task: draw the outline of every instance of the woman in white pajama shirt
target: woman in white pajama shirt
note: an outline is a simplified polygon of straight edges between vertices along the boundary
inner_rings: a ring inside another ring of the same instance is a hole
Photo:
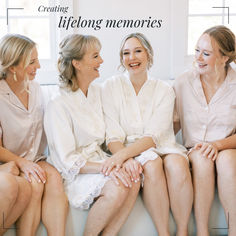
[[[64,191],[61,177],[54,167],[53,167],[45,161],[44,151],[46,147],[46,139],[43,127],[43,105],[40,86],[34,80],[37,70],[40,66],[38,59],[38,55],[35,43],[30,39],[21,35],[13,35],[9,34],[2,38],[0,44],[0,68],[1,72],[0,83],[0,154],[2,162],[7,162],[14,161],[19,169],[22,175],[25,176],[30,183],[32,193],[30,201],[26,209],[18,222],[18,235],[29,236],[35,235],[39,223],[41,218],[47,230],[48,235],[65,235],[65,227],[67,211],[67,199]]]
[[[144,202],[153,220],[159,235],[169,235],[168,223],[169,215],[169,198],[174,217],[177,224],[177,235],[188,236],[187,227],[192,205],[192,186],[187,157],[185,153],[185,149],[176,143],[173,128],[173,112],[175,97],[173,89],[163,82],[152,77],[148,74],[148,70],[151,66],[153,62],[153,51],[151,46],[145,36],[139,33],[134,33],[125,37],[121,46],[120,57],[121,64],[127,71],[126,73],[107,80],[102,91],[102,100],[104,109],[106,126],[106,140],[109,150],[113,153],[112,157],[103,164],[103,173],[108,174],[114,168],[123,166],[130,175],[133,181],[136,182],[140,180],[140,173],[143,173],[144,178],[143,185],[143,196]]]
[[[195,217],[197,224],[197,235],[202,236],[209,236],[208,223],[212,202],[214,198],[215,188],[215,167],[217,174],[217,180],[219,196],[227,218],[229,213],[229,235],[232,236],[236,235],[236,150],[236,72],[231,68],[230,63],[236,61],[235,36],[229,29],[223,26],[216,26],[205,31],[198,40],[195,51],[195,67],[177,78],[175,83],[177,115],[175,121],[175,126],[176,132],[181,126],[185,148],[191,149],[189,157],[193,170],[194,198]]]

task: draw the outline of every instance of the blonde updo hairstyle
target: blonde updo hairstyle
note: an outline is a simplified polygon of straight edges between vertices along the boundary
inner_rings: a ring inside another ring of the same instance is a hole
[[[28,66],[30,62],[32,49],[36,46],[36,43],[27,37],[19,34],[6,34],[0,41],[0,79],[6,79],[9,75],[10,72],[9,69],[12,66],[16,66],[21,62],[23,63],[23,67],[24,69]]]
[[[60,80],[64,86],[69,88],[73,91],[75,91],[79,88],[78,81],[76,77],[76,72],[74,67],[72,63],[72,60],[82,60],[84,56],[88,50],[89,49],[94,47],[100,50],[101,49],[101,45],[99,41],[96,37],[89,35],[72,34],[67,36],[63,39],[59,45],[60,50],[59,54],[60,54],[58,61],[58,65],[59,75]]]
[[[217,44],[219,48],[219,51],[222,56],[226,56],[229,58],[227,62],[226,61],[225,66],[226,72],[228,68],[230,63],[232,62],[236,63],[236,48],[235,50],[236,45],[235,36],[233,32],[228,28],[222,25],[218,25],[220,26],[215,26],[210,28],[206,30],[203,34],[208,34]]]
[[[153,55],[154,55],[152,46],[151,45],[147,38],[142,34],[140,33],[132,33],[128,35],[122,40],[122,41],[120,49],[120,66],[124,68],[125,70],[125,67],[123,63],[123,49],[125,44],[128,39],[132,38],[136,38],[141,44],[144,48],[147,54],[148,60],[147,69],[150,69],[153,64]]]

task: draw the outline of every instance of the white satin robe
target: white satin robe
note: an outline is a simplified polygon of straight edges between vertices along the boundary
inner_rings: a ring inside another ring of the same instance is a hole
[[[146,81],[137,95],[127,73],[122,75],[114,76],[106,81],[102,90],[102,102],[105,115],[106,131],[106,143],[118,141],[126,145],[130,145],[138,139],[148,136],[152,138],[157,147],[151,148],[141,153],[136,159],[143,165],[149,160],[153,160],[166,154],[173,153],[181,154],[187,158],[184,147],[176,143],[173,127],[173,113],[175,98],[175,94],[173,88],[168,85],[161,80],[157,80],[148,76],[148,80]]]
[[[105,138],[105,126],[102,109],[100,94],[100,89],[97,84],[92,84],[89,86],[87,98],[80,89],[75,92],[70,91],[66,91],[66,89],[61,89],[61,95],[49,102],[45,114],[44,122],[50,153],[50,160],[64,178],[64,182],[65,190],[68,196],[69,201],[72,206],[87,210],[95,197],[99,196],[104,185],[109,178],[101,174],[80,174],[80,169],[85,165],[87,161],[94,162],[103,162],[108,156],[101,148]]]

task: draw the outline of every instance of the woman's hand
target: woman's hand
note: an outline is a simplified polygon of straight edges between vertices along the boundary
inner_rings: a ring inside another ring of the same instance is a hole
[[[202,142],[204,143],[199,143],[194,146],[194,147],[195,150],[199,150],[203,157],[205,157],[211,159],[213,161],[215,161],[218,155],[218,148],[212,143],[206,143]]]
[[[21,159],[17,161],[17,162],[21,172],[23,172],[25,174],[25,178],[30,182],[31,182],[31,174],[34,177],[37,182],[40,182],[45,183],[46,181],[46,174],[44,170],[37,164],[31,161],[27,160],[23,158],[19,158]]]
[[[14,161],[10,161],[10,162],[3,164],[0,165],[0,171],[6,172],[16,176],[18,176],[20,172]]]
[[[128,159],[123,165],[123,169],[124,168],[131,178],[132,181],[137,182],[140,180],[140,174],[141,174],[143,170],[141,164],[137,161],[132,158]]]
[[[117,170],[115,169],[112,170],[109,175],[116,184],[119,185],[119,181],[117,180],[119,180],[127,187],[132,187],[132,183],[129,175],[124,169],[125,168],[121,168]]]
[[[120,169],[124,161],[124,155],[120,151],[114,154],[104,162],[102,164],[101,173],[103,173],[105,175],[110,175],[111,170],[114,168],[116,168],[118,170]]]

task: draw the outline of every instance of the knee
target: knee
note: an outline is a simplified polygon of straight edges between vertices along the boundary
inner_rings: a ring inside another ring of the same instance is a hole
[[[19,188],[19,192],[18,197],[21,205],[27,205],[29,202],[31,198],[31,188],[30,184],[27,180],[22,177],[17,177],[17,180]]]
[[[191,177],[188,162],[185,158],[179,155],[175,154],[170,154],[172,155],[169,155],[165,158],[164,163],[165,172],[169,180],[173,180],[181,185],[189,180],[191,180]]]
[[[235,179],[236,177],[236,151],[234,150],[228,149],[230,150],[225,150],[220,152],[218,155],[216,162],[216,165],[218,176],[224,176],[225,178],[229,178],[229,180]]]
[[[163,162],[161,158],[156,158],[158,159],[148,161],[143,167],[144,173],[145,178],[146,178],[150,179],[154,181],[158,179],[161,175],[163,175],[164,171],[163,173]]]
[[[15,176],[12,175],[7,173],[1,173],[0,176],[1,181],[0,188],[1,195],[4,197],[4,201],[13,202],[15,202],[17,198],[19,190],[17,180],[16,182]]]
[[[44,190],[44,184],[41,182],[37,182],[37,180],[35,180],[32,176],[31,181],[31,199],[38,200],[38,201],[42,199],[42,197]]]
[[[120,183],[120,185],[112,184],[111,188],[109,189],[108,190],[105,195],[106,195],[107,198],[116,204],[116,206],[120,207],[128,195],[129,191],[129,188],[125,187],[124,185]]]
[[[44,161],[43,162],[39,162],[39,164],[44,170],[46,174],[46,185],[50,185],[52,189],[50,190],[56,189],[57,191],[61,191],[63,188],[63,183],[62,178],[60,174],[56,169],[56,168],[51,165],[48,163]]]
[[[54,194],[59,195],[63,193],[64,193],[64,187],[61,175],[60,174],[54,167],[53,167],[46,170],[47,176],[47,181],[46,183],[47,187],[47,191],[49,191]]]
[[[199,150],[195,150],[191,152],[189,156],[191,164],[192,164],[193,173],[196,174],[204,175],[205,176],[209,174],[212,175],[213,172],[214,174],[214,163],[213,161],[202,156]]]
[[[132,186],[129,190],[129,195],[132,194],[133,196],[138,195],[140,188],[141,184],[140,180],[139,182],[135,183],[133,181]]]

